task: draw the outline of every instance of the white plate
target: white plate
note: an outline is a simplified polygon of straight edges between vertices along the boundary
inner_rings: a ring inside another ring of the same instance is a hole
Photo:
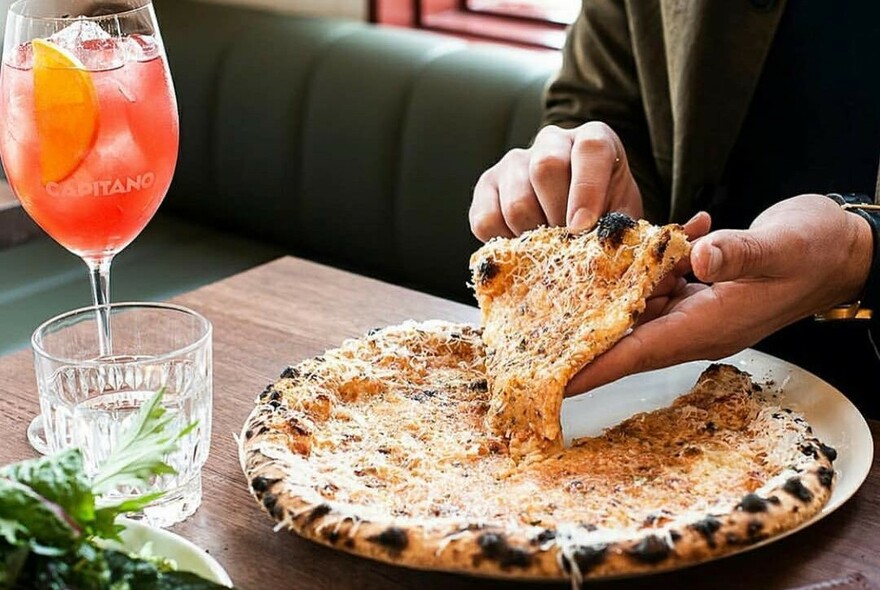
[[[815,522],[837,509],[858,490],[866,478],[872,465],[874,445],[868,424],[854,405],[839,391],[809,372],[775,357],[750,349],[718,362],[731,364],[751,374],[756,383],[771,382],[770,388],[781,391],[781,404],[802,413],[818,438],[838,451],[838,459],[834,462],[837,478],[831,497],[821,512],[795,529],[743,549],[750,549],[778,539]],[[634,414],[667,406],[678,396],[688,391],[695,383],[699,375],[710,363],[706,361],[695,361],[660,370],[630,376],[586,394],[565,400],[562,411],[562,422],[567,444],[572,437],[594,436]]]
[[[195,573],[206,579],[228,587],[233,587],[231,579],[219,563],[204,550],[180,536],[171,532],[126,519],[119,519],[119,523],[126,527],[121,536],[123,540],[123,549],[133,553],[138,553],[147,542],[152,543],[151,553],[172,559],[177,563],[178,570]]]

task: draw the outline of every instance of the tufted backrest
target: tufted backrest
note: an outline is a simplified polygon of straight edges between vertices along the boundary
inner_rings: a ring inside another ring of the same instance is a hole
[[[289,251],[426,290],[466,299],[467,260],[477,243],[468,230],[467,210],[478,175],[512,147],[527,145],[539,126],[542,90],[557,62],[526,51],[475,45],[444,36],[353,22],[278,15],[187,0],[155,0],[176,86],[181,118],[181,158],[165,209],[281,245]]]

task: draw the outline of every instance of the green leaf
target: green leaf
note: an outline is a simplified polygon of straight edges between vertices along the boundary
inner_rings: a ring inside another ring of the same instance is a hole
[[[119,532],[120,534],[125,527],[115,524],[116,517],[122,514],[139,511],[163,496],[164,492],[158,491],[134,498],[126,499],[116,504],[112,504],[104,506],[96,510],[95,516],[94,529],[96,535],[102,538],[120,541]]]
[[[31,553],[19,569],[15,582],[11,587],[16,589],[35,588],[51,590],[101,590],[110,588],[113,581],[110,569],[105,558],[104,551],[87,542],[83,542],[63,556],[45,556]]]
[[[96,498],[122,485],[142,485],[155,476],[175,473],[163,458],[175,449],[180,439],[192,432],[197,423],[190,424],[178,434],[167,431],[175,418],[160,404],[163,393],[160,389],[138,412],[132,427],[114,449],[92,482],[84,473],[82,454],[76,449],[50,456],[21,462],[0,469],[0,588],[91,589],[128,590],[135,588],[163,590],[207,590],[221,587],[192,574],[166,571],[159,559],[145,560],[101,547],[96,543],[99,538],[118,540],[123,527],[114,523],[119,514],[140,510],[162,496],[162,492],[152,493],[96,508]]]
[[[169,570],[160,563],[137,558],[121,552],[107,550],[106,557],[112,578],[116,583],[127,582],[129,588],[140,588],[158,590],[217,590],[225,587],[188,572],[174,571]]]
[[[153,476],[177,473],[174,469],[164,462],[164,456],[175,449],[178,441],[195,427],[195,422],[176,434],[168,432],[168,427],[174,419],[160,403],[164,390],[159,390],[151,399],[140,408],[132,427],[124,438],[118,442],[92,482],[92,489],[96,495],[101,495],[122,485],[140,485],[150,480]]]
[[[0,477],[6,477],[28,486],[38,494],[59,506],[80,528],[88,529],[94,519],[95,505],[95,497],[92,491],[91,483],[85,473],[82,454],[79,449],[71,449],[53,455],[20,462],[0,469]]]
[[[41,554],[60,554],[74,545],[81,536],[82,530],[73,522],[59,505],[45,498],[23,483],[3,477],[0,480],[0,519],[16,521],[20,527],[17,534],[18,543],[26,532],[32,550]]]
[[[22,534],[27,532],[26,528],[16,520],[4,518],[0,518],[0,537],[12,546],[20,546],[26,544],[26,535]]]

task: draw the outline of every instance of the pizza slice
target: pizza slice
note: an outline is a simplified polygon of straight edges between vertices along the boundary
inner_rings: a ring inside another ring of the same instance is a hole
[[[605,213],[592,231],[578,234],[563,228],[538,228],[513,239],[494,238],[473,254],[470,263],[473,285],[482,312],[483,340],[488,351],[486,360],[491,398],[488,422],[494,432],[509,439],[511,455],[518,460],[532,460],[556,451],[562,446],[560,411],[566,384],[584,366],[623,337],[646,307],[646,300],[659,282],[691,249],[681,225],[655,226],[618,212]]]

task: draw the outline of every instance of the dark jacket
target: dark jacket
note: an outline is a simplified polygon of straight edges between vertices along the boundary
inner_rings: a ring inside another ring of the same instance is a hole
[[[587,0],[567,39],[561,71],[547,90],[545,122],[571,128],[591,119],[608,123],[620,135],[644,202],[646,217],[655,222],[684,221],[701,208],[700,197],[722,183],[724,172],[750,104],[785,5],[785,0]]]
[[[621,138],[644,203],[646,217],[656,223],[683,222],[705,206],[714,191],[723,191],[726,169],[736,145],[786,4],[785,0],[584,0],[582,11],[571,30],[563,53],[563,64],[558,76],[549,85],[546,93],[545,122],[571,128],[593,119],[608,123]],[[868,416],[880,416],[880,400],[873,388],[880,364],[864,324],[830,322],[822,325],[807,319],[774,333],[755,347],[815,372],[848,394]]]

